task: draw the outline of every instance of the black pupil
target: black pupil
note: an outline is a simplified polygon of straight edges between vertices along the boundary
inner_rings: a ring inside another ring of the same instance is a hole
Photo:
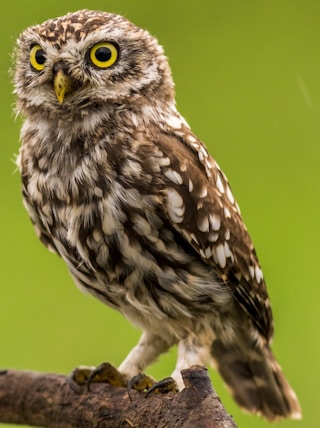
[[[46,59],[44,53],[45,52],[41,49],[39,49],[36,51],[35,58],[37,63],[41,65],[43,65],[44,64]]]
[[[112,54],[110,49],[106,47],[101,47],[96,50],[95,55],[96,59],[101,62],[106,62],[111,58]]]

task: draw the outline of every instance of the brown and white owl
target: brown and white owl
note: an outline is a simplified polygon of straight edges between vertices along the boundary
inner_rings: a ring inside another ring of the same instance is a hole
[[[119,367],[119,371],[126,381],[141,372],[159,356],[174,344],[178,344],[178,361],[172,376],[182,388],[180,370],[195,364],[212,363],[218,370],[241,408],[273,420],[283,417],[300,418],[300,408],[296,396],[284,376],[270,349],[273,331],[272,314],[263,276],[256,254],[225,175],[176,109],[174,86],[170,69],[162,48],[148,32],[137,27],[121,16],[104,12],[81,10],[26,29],[20,37],[16,54],[15,91],[17,98],[17,111],[25,118],[21,133],[22,146],[17,160],[22,179],[24,203],[41,241],[65,261],[77,286],[120,312],[143,331],[140,341]]]

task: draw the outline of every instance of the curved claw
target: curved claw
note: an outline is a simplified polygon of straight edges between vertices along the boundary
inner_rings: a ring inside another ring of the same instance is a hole
[[[94,368],[89,367],[85,366],[79,366],[72,371],[69,377],[73,382],[80,386],[87,384],[88,379]]]
[[[96,367],[80,366],[73,370],[70,376],[70,380],[81,387],[85,385],[90,392],[90,385],[93,383],[103,382],[115,386],[120,386],[125,387],[127,383],[122,375],[112,364],[108,363],[103,363]]]
[[[149,390],[155,382],[155,380],[145,374],[141,373],[132,378],[128,383],[127,387],[128,391],[132,389],[137,391],[142,392],[146,390]]]
[[[153,393],[160,393],[164,394],[170,392],[178,393],[178,387],[176,381],[171,377],[167,377],[160,381],[153,384],[148,390],[145,396],[146,397]]]
[[[92,370],[88,377],[86,383],[89,392],[91,383],[103,382],[115,386],[126,386],[126,383],[122,375],[112,364],[106,362],[101,364]]]

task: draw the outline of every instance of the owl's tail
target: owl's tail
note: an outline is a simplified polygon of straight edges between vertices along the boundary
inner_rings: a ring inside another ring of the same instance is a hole
[[[249,412],[259,414],[272,421],[283,418],[301,419],[301,410],[297,397],[286,379],[270,348],[267,344],[263,345],[256,345],[253,347],[232,347],[224,345],[220,340],[215,340],[212,345],[211,352],[215,365],[219,371],[227,385],[230,388],[234,398],[241,407]]]

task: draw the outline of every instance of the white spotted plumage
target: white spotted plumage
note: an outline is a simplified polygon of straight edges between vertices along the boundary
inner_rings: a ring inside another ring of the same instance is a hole
[[[300,413],[299,403],[270,350],[273,328],[272,315],[263,275],[252,243],[225,175],[176,109],[171,72],[162,48],[151,35],[120,16],[103,12],[81,10],[27,29],[19,38],[16,55],[15,92],[17,96],[17,111],[26,118],[21,133],[22,146],[17,161],[22,178],[24,202],[41,241],[65,260],[77,285],[118,310],[143,330],[142,338],[118,369],[128,378],[143,370],[173,344],[178,343],[178,362],[173,375],[181,386],[180,370],[191,364],[206,364],[210,362],[217,367],[241,407],[272,420],[284,417],[297,417]],[[104,46],[96,62],[91,50],[100,43]],[[36,49],[39,57],[31,57]]]

